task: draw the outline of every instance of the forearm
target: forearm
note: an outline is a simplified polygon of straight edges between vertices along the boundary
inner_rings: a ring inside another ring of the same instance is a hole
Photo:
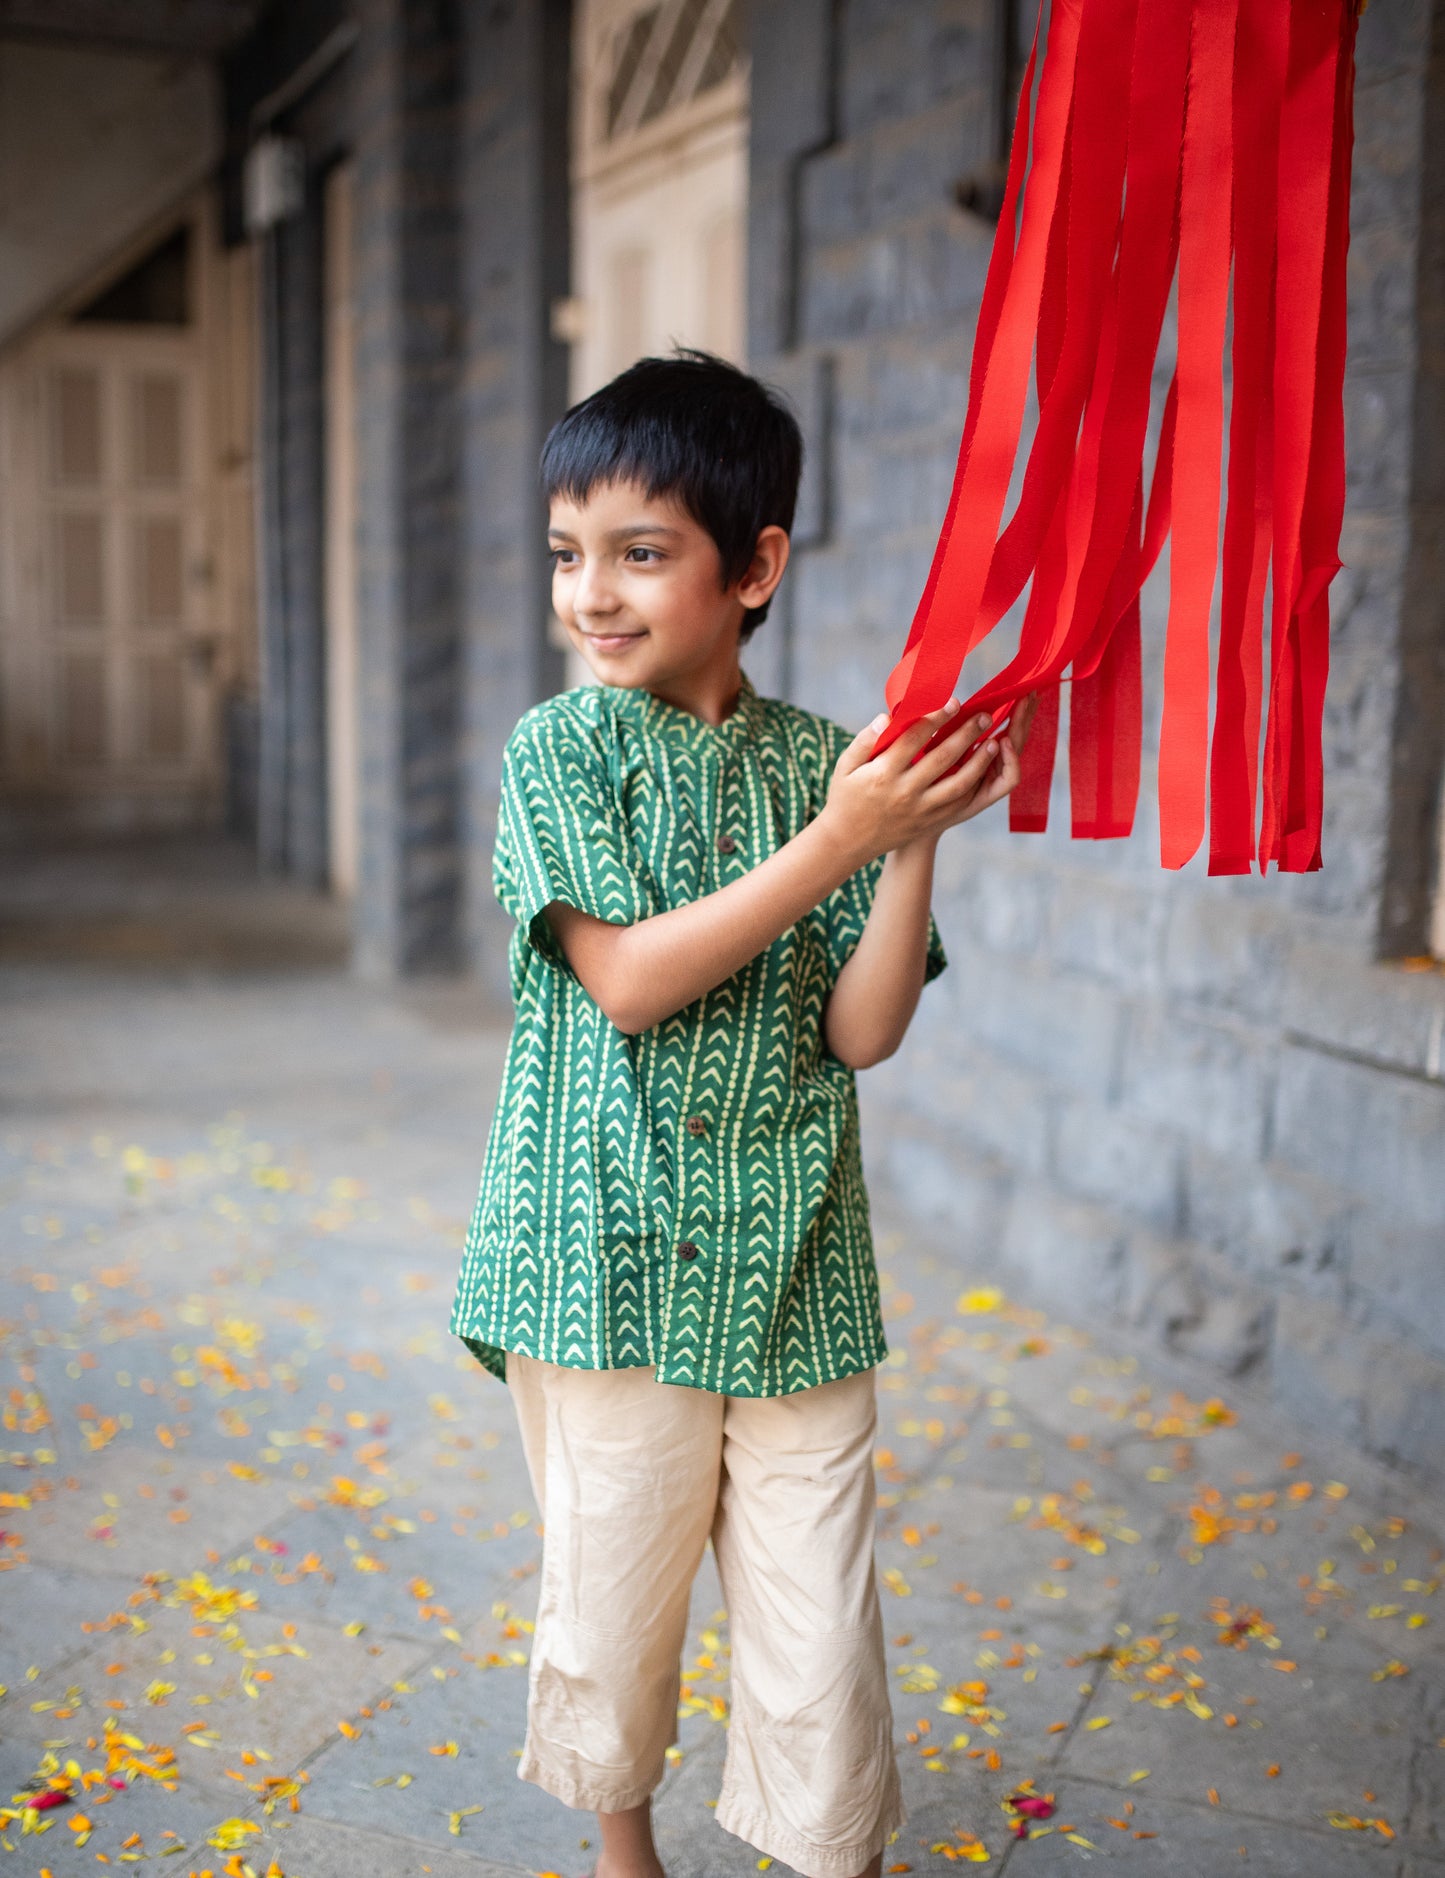
[[[557,902],[548,911],[568,961],[589,993],[618,1028],[633,1034],[653,1027],[728,979],[828,896],[866,860],[839,834],[825,813],[746,875],[709,895],[628,926],[613,926]]]
[[[895,1053],[915,1012],[924,982],[928,947],[935,841],[922,839],[888,854],[860,942],[837,979],[824,1014],[824,1037],[830,1052],[855,1069],[867,1068]]]

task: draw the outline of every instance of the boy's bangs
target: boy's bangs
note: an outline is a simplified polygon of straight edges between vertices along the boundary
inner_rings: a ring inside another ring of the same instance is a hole
[[[681,442],[666,425],[646,422],[624,427],[606,421],[601,413],[587,412],[585,406],[577,408],[578,423],[570,424],[565,437],[553,433],[543,457],[543,484],[546,500],[560,498],[583,505],[599,489],[619,484],[635,484],[649,501],[678,496],[688,481],[686,454]]]

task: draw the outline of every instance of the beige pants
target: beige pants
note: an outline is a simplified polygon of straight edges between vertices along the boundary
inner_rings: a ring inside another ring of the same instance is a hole
[[[717,1821],[730,1831],[809,1878],[855,1878],[902,1823],[880,1614],[873,1564],[875,1383],[872,1371],[776,1399],[728,1397],[656,1382],[652,1369],[577,1371],[509,1353],[508,1370],[528,1466],[545,1525],[541,1591],[532,1653],[527,1740],[518,1773],[572,1806],[611,1812],[637,1806],[657,1787],[674,1739],[691,1583],[710,1534],[729,1612],[732,1652],[731,1720]]]

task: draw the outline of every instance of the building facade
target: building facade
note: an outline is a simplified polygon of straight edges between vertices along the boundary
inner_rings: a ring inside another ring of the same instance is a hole
[[[237,658],[230,749],[264,862],[350,898],[357,970],[374,977],[467,969],[504,991],[504,928],[490,892],[489,841],[503,740],[521,711],[569,678],[550,620],[534,468],[544,431],[569,401],[640,351],[680,338],[744,358],[794,401],[809,447],[792,570],[748,661],[757,684],[853,724],[872,714],[911,617],[949,489],[1027,9],[1002,0],[599,0],[297,0],[268,10],[213,0],[230,21],[206,47],[219,120],[210,183],[216,247],[250,269],[255,389],[250,476],[258,542],[255,658]],[[942,846],[937,910],[953,962],[901,1056],[864,1078],[873,1177],[931,1231],[1035,1300],[1155,1335],[1368,1449],[1445,1479],[1445,926],[1440,904],[1441,783],[1445,741],[1445,5],[1399,0],[1370,8],[1360,26],[1347,389],[1349,500],[1334,613],[1323,872],[1312,877],[1219,879],[1158,869],[1147,743],[1139,829],[1129,843],[1071,843],[1062,799],[1044,837],[976,823]],[[1145,591],[1146,728],[1157,721],[1165,575]]]

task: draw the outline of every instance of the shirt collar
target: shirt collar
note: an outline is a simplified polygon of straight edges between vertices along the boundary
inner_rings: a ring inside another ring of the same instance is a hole
[[[667,702],[644,689],[609,686],[600,687],[614,713],[648,734],[677,741],[698,751],[736,749],[755,739],[762,725],[763,705],[746,674],[742,674],[739,695],[734,710],[719,725],[712,725],[679,706]]]

